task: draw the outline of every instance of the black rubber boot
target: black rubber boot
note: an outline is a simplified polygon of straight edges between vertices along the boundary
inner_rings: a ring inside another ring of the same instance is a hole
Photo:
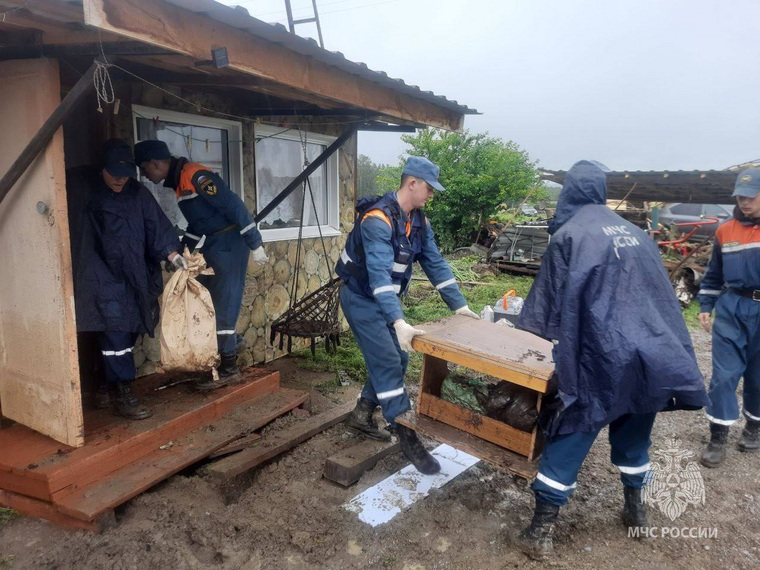
[[[642,500],[642,491],[641,489],[628,486],[624,486],[624,508],[622,516],[623,522],[626,527],[649,527],[646,506]]]
[[[712,468],[719,466],[724,461],[726,453],[726,444],[729,432],[729,426],[719,424],[710,422],[710,429],[711,437],[708,445],[701,455],[701,462],[704,466]]]
[[[553,553],[553,539],[555,531],[556,520],[560,509],[558,505],[536,500],[535,510],[531,524],[519,534],[516,540],[518,548],[534,560],[541,560],[550,557]]]
[[[114,401],[114,413],[131,420],[140,420],[145,419],[153,415],[151,411],[145,407],[141,405],[138,399],[132,391],[130,382],[120,382],[115,385],[113,401]]]
[[[438,473],[440,470],[440,464],[425,448],[419,440],[415,431],[408,428],[402,425],[396,425],[395,432],[399,439],[401,450],[406,459],[410,461],[418,471],[424,474],[431,475]]]
[[[745,452],[756,452],[760,447],[760,421],[747,419],[747,421],[737,446],[740,451]]]
[[[112,404],[112,400],[108,384],[101,384],[95,394],[93,398],[93,407],[96,409],[106,409],[110,408]]]
[[[372,402],[366,399],[360,397],[355,408],[345,421],[346,426],[371,438],[382,441],[390,441],[391,437],[390,433],[384,429],[380,429],[374,420],[373,415],[376,405]]]
[[[219,379],[215,381],[213,377],[209,378],[200,379],[193,384],[193,388],[197,391],[202,392],[209,392],[223,387],[240,383],[242,380],[242,376],[236,363],[237,357],[237,353],[221,354],[221,362],[217,370],[219,375]]]

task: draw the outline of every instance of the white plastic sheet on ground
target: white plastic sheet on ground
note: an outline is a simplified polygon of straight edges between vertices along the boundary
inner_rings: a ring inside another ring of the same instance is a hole
[[[441,465],[441,471],[434,475],[425,475],[416,470],[414,466],[410,465],[356,496],[343,506],[346,510],[357,513],[360,520],[374,527],[388,522],[403,510],[428,495],[430,490],[440,488],[473,465],[479,462],[477,458],[443,443],[431,452]]]

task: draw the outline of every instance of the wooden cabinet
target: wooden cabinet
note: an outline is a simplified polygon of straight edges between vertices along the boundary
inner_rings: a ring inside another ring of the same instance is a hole
[[[431,438],[444,442],[522,476],[532,478],[536,471],[536,458],[540,455],[542,439],[538,426],[527,432],[442,399],[441,386],[449,371],[449,362],[535,391],[538,412],[554,367],[551,357],[552,344],[530,333],[462,316],[453,316],[441,321],[418,326],[427,333],[414,339],[413,347],[423,354],[423,368],[416,412],[410,411],[398,418],[399,422]]]

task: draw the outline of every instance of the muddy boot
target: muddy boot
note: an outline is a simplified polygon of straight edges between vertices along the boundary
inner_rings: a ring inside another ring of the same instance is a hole
[[[145,419],[152,416],[152,412],[148,409],[140,404],[139,400],[132,391],[130,382],[120,382],[115,385],[114,398],[114,413],[131,420],[138,420]]]
[[[108,385],[105,384],[100,385],[93,398],[93,407],[96,409],[106,409],[110,408],[112,404],[112,400]]]
[[[219,379],[215,381],[212,377],[197,380],[192,386],[196,391],[203,392],[208,392],[223,387],[240,383],[242,380],[242,376],[236,363],[237,359],[237,353],[230,354],[221,354],[221,362],[217,370],[219,375]]]
[[[382,441],[390,441],[391,437],[390,433],[384,429],[380,429],[372,416],[377,405],[366,399],[360,397],[355,408],[345,421],[346,426],[371,438]]]
[[[760,421],[747,419],[747,421],[737,446],[740,451],[745,452],[754,452],[760,449]]]
[[[729,432],[729,426],[719,424],[710,422],[710,429],[711,437],[708,445],[701,455],[701,463],[705,466],[712,468],[716,467],[724,461],[726,453],[726,444]]]
[[[438,473],[440,470],[440,465],[436,459],[428,452],[419,440],[415,431],[408,428],[402,425],[396,425],[395,432],[399,439],[401,450],[406,459],[410,461],[418,471],[424,474],[431,475]]]
[[[638,527],[636,528],[649,527],[648,522],[646,506],[642,500],[642,489],[628,486],[624,486],[624,508],[622,516],[622,520],[626,527]]]
[[[520,550],[533,559],[540,560],[550,557],[553,553],[553,538],[555,530],[555,525],[560,506],[537,500],[533,518],[530,526],[522,531],[516,538],[516,544]]]

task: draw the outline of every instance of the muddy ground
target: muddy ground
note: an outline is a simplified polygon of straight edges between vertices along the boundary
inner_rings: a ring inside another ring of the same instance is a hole
[[[359,441],[338,425],[270,463],[222,488],[205,477],[202,466],[183,472],[117,509],[117,526],[100,535],[62,530],[39,520],[20,517],[0,526],[0,568],[177,569],[217,568],[254,570],[287,568],[476,569],[550,566],[559,568],[756,568],[760,562],[760,455],[741,454],[734,448],[740,430],[732,430],[730,455],[721,470],[701,469],[707,490],[705,506],[691,506],[675,523],[650,508],[651,524],[659,526],[717,528],[717,538],[661,538],[639,541],[628,539],[619,519],[623,496],[618,474],[609,462],[609,447],[604,432],[595,444],[581,472],[575,496],[560,515],[555,560],[547,564],[531,561],[510,546],[509,537],[527,524],[532,513],[532,496],[525,482],[480,463],[385,525],[372,530],[340,506],[348,499],[406,465],[399,455],[387,458],[349,490],[321,479],[324,458]],[[702,412],[675,412],[658,416],[653,435],[653,451],[664,448],[669,437],[677,436],[682,448],[698,454],[706,441],[707,423]],[[298,370],[290,360],[277,361],[284,385],[301,388],[326,381],[331,375]],[[709,375],[710,337],[698,330],[693,335],[701,367]],[[334,401],[356,398],[356,385],[328,395]],[[278,419],[270,431],[301,420],[291,415]]]

